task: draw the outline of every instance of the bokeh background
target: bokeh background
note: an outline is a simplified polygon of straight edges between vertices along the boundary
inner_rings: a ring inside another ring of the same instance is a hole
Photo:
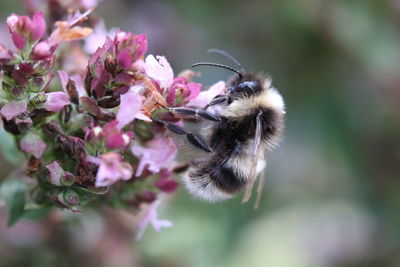
[[[161,217],[174,221],[174,227],[158,233],[148,228],[140,242],[135,242],[135,218],[125,213],[108,210],[97,212],[85,209],[82,214],[56,213],[42,221],[22,221],[10,229],[6,228],[6,215],[3,207],[0,211],[0,266],[132,266],[205,267],[210,266],[233,267],[240,266],[259,267],[317,267],[400,266],[400,0],[254,0],[186,1],[182,0],[158,1],[102,0],[95,13],[105,18],[107,27],[117,27],[135,33],[146,33],[149,40],[149,53],[166,55],[176,73],[187,68],[195,62],[208,60],[216,62],[228,63],[223,57],[206,53],[207,48],[218,47],[235,55],[248,70],[268,72],[273,78],[273,82],[283,95],[287,106],[287,125],[284,141],[279,149],[270,154],[261,209],[253,210],[251,204],[240,205],[241,197],[218,204],[209,204],[196,201],[181,188],[161,209]],[[5,43],[5,19],[12,12],[24,14],[24,8],[21,0],[2,0],[0,4],[0,40]],[[212,84],[219,80],[226,80],[230,74],[225,71],[212,68],[201,68],[203,76],[197,79],[205,84]],[[2,179],[11,171],[8,161],[3,157],[0,161],[0,172]]]

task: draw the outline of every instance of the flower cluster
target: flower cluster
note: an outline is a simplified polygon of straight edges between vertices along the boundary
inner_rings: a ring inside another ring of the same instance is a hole
[[[0,96],[0,127],[13,136],[18,147],[25,155],[24,173],[30,177],[30,186],[25,195],[24,211],[53,206],[79,211],[83,205],[115,205],[130,208],[140,208],[143,203],[153,203],[141,226],[150,223],[155,227],[170,226],[170,222],[157,223],[156,209],[160,200],[160,194],[173,192],[179,187],[174,174],[183,170],[185,165],[176,161],[177,151],[176,143],[161,121],[183,124],[182,118],[168,111],[167,107],[194,106],[203,107],[215,96],[221,94],[225,87],[222,81],[202,92],[202,85],[192,81],[194,73],[188,70],[175,76],[165,56],[146,55],[148,45],[146,36],[118,30],[108,36],[106,31],[95,34],[103,36],[81,41],[91,34],[99,20],[92,19],[91,8],[83,13],[64,7],[59,2],[58,17],[64,18],[56,21],[51,15],[46,21],[54,22],[54,26],[46,25],[43,12],[36,12],[30,17],[13,14],[7,18],[7,26],[15,48],[9,48],[0,44],[1,91]],[[85,47],[93,47],[99,38],[105,40],[91,56]]]

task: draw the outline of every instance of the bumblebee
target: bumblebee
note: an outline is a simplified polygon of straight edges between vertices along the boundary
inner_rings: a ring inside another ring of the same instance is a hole
[[[214,122],[209,128],[205,136],[199,136],[171,124],[166,126],[176,133],[185,135],[192,144],[206,152],[202,158],[194,160],[184,175],[183,180],[187,189],[193,196],[210,202],[214,202],[230,198],[245,188],[243,202],[247,202],[251,195],[253,186],[257,176],[266,166],[266,152],[276,147],[280,141],[284,127],[285,106],[282,96],[271,84],[271,79],[263,73],[257,74],[246,72],[235,58],[221,50],[214,49],[209,52],[216,52],[229,58],[238,66],[240,70],[221,64],[205,62],[196,63],[192,66],[212,66],[227,69],[237,73],[227,84],[227,89],[224,95],[217,96],[203,109],[177,108],[170,108],[172,112],[188,115],[195,115]],[[257,191],[261,193],[263,180],[261,177]],[[212,106],[220,106],[217,109],[208,110]]]

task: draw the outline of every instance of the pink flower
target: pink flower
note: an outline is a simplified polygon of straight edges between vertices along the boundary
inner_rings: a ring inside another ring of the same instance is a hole
[[[157,56],[157,60],[153,55],[148,55],[145,60],[144,68],[147,75],[159,83],[160,87],[164,90],[166,90],[172,85],[174,76],[173,71],[170,65],[165,57],[161,56]]]
[[[175,192],[179,185],[175,180],[169,179],[160,179],[154,184],[164,192],[168,193],[172,193]]]
[[[187,83],[187,79],[180,77],[178,77],[174,79],[172,84],[168,91],[166,100],[169,105],[175,105],[175,100],[177,91],[181,91],[181,98],[185,101],[189,101],[194,98],[197,97],[200,92],[201,88],[201,84],[192,82]]]
[[[155,173],[159,172],[162,168],[166,168],[170,166],[177,154],[177,148],[172,138],[164,136],[166,137],[157,137],[149,142],[147,147],[143,147],[139,145],[135,145],[131,148],[132,154],[141,159],[140,160],[139,165],[136,171],[135,176],[140,176],[144,169],[146,165],[151,172]]]
[[[95,186],[100,187],[104,186],[108,186],[120,180],[129,180],[132,176],[133,171],[131,166],[129,163],[121,161],[121,156],[116,153],[111,152],[102,155],[98,158],[90,156],[87,158],[89,162],[99,165],[99,168],[97,172]]]
[[[147,50],[148,47],[146,35],[143,34],[135,35],[129,32],[124,32],[118,31],[115,36],[114,41],[118,61],[124,60],[133,62],[141,58]],[[124,69],[128,69],[131,65],[123,67]]]
[[[145,230],[150,223],[154,229],[158,232],[160,232],[162,227],[163,228],[169,228],[173,226],[172,222],[168,220],[162,220],[158,218],[157,209],[158,207],[161,203],[162,199],[160,197],[159,199],[152,203],[147,209],[139,222],[138,226],[139,230],[137,236],[137,240],[141,239]]]
[[[10,120],[15,117],[22,114],[23,113],[27,110],[27,103],[24,101],[11,101],[2,107],[1,106],[0,112],[3,117],[7,119],[5,120]]]
[[[41,41],[34,46],[32,53],[33,58],[36,59],[45,59],[51,56],[53,53],[55,49],[52,49],[49,45],[47,41]]]
[[[193,99],[188,102],[187,106],[192,106],[203,107],[207,105],[213,98],[219,95],[224,91],[225,87],[225,83],[222,81],[219,82],[213,85],[207,90],[201,92]]]
[[[20,146],[21,150],[28,153],[32,155],[36,158],[39,159],[42,155],[46,148],[47,147],[45,142],[37,135],[33,133],[28,133],[21,139]]]
[[[102,21],[99,22],[95,25],[93,33],[86,38],[85,39],[84,50],[89,54],[94,54],[99,47],[101,47],[101,45],[105,43],[107,37],[114,36],[115,36],[116,29],[112,29],[107,32],[107,30],[104,21],[100,20]]]
[[[49,111],[56,112],[60,111],[63,107],[70,104],[69,98],[67,94],[63,92],[52,92],[46,94],[47,98],[45,105],[44,103],[44,108]]]
[[[113,121],[108,123],[103,127],[101,134],[99,135],[104,138],[106,143],[107,148],[112,149],[124,147],[128,145],[133,136],[133,133],[131,132],[124,133],[117,127],[119,122],[117,121]]]
[[[78,94],[79,97],[85,96],[87,95],[85,89],[84,90],[83,77],[78,74],[73,75],[70,77],[68,73],[65,71],[59,70],[58,72],[63,90],[64,90],[64,92],[68,93],[67,85],[68,85],[69,80],[71,80],[75,82],[76,90]]]
[[[40,39],[44,34],[46,29],[46,25],[42,11],[33,15],[32,19],[26,16],[19,16],[15,14],[10,15],[7,19],[7,23],[9,31],[12,37],[13,41],[16,46],[20,50],[24,48],[28,37],[32,41],[36,41]]]
[[[140,90],[141,86],[133,86],[128,92],[120,96],[121,101],[119,109],[116,118],[119,123],[117,127],[122,128],[128,124],[135,119],[138,119],[146,121],[151,121],[151,119],[140,111],[142,105],[142,101],[140,96],[137,91]]]

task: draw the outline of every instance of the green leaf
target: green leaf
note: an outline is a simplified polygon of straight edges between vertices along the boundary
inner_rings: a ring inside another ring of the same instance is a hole
[[[17,147],[13,136],[2,128],[0,128],[0,141],[1,139],[0,145],[0,149],[5,159],[10,163],[14,165],[18,165],[20,161],[21,157],[21,154]]]
[[[27,210],[25,212],[23,215],[24,220],[25,219],[34,220],[38,220],[43,218],[48,215],[48,214],[51,210],[51,207],[43,207],[39,208]]]
[[[6,179],[1,185],[0,190],[0,196],[6,203],[9,215],[8,222],[9,227],[16,223],[24,214],[25,212],[24,208],[25,204],[25,192],[27,188],[26,184],[19,180],[11,177]]]

